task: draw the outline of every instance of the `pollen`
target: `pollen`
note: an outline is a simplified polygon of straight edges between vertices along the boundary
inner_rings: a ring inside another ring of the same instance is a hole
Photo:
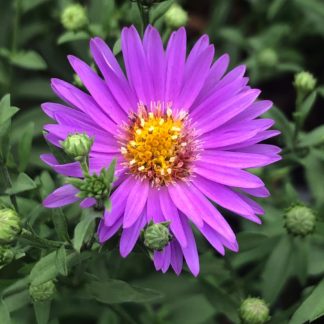
[[[124,165],[132,174],[143,179],[147,179],[155,186],[160,187],[174,182],[178,180],[186,180],[192,174],[191,169],[192,163],[197,157],[199,149],[199,145],[195,138],[194,133],[187,118],[187,114],[183,112],[174,112],[169,103],[165,110],[161,103],[152,104],[149,108],[140,103],[137,114],[132,114],[129,118],[129,124],[124,127],[124,135],[121,140],[121,152],[125,160]]]

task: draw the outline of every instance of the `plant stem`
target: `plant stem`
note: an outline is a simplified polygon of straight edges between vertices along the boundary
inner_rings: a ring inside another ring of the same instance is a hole
[[[142,24],[142,34],[144,34],[144,32],[149,23],[149,16],[150,6],[146,5],[143,5],[140,0],[137,0],[137,3],[139,11],[141,16]]]
[[[20,235],[21,238],[27,240],[32,243],[36,244],[37,247],[44,248],[60,248],[64,243],[41,238],[33,233],[25,229],[23,229]]]

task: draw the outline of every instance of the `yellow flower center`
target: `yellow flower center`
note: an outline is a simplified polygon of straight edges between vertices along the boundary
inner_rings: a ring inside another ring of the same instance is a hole
[[[125,164],[132,173],[141,178],[150,180],[154,186],[159,186],[166,185],[178,179],[185,180],[190,174],[190,165],[196,156],[197,147],[196,143],[188,130],[187,113],[181,112],[175,115],[169,105],[163,109],[160,103],[151,105],[150,111],[144,105],[139,105],[138,114],[135,114],[130,117],[131,123],[126,128],[126,139],[122,143],[121,152],[126,160]]]

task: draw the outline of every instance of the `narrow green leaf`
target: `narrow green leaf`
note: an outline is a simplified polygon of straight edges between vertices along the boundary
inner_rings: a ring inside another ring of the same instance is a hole
[[[37,322],[37,324],[46,324],[49,322],[50,316],[51,305],[52,301],[45,301],[47,302],[38,303],[38,302],[33,304],[34,308],[35,315]]]
[[[17,53],[11,54],[10,59],[12,64],[22,68],[28,69],[39,70],[43,70],[47,68],[47,65],[43,58],[36,52],[34,51],[23,51]]]
[[[30,154],[32,146],[33,135],[34,127],[34,123],[32,122],[27,125],[27,126],[25,130],[22,135],[18,144],[18,169],[20,172],[24,172],[29,162]]]
[[[19,193],[35,189],[37,187],[35,183],[28,175],[24,173],[20,173],[17,178],[14,182],[12,186],[13,187],[8,189],[7,188],[6,193],[10,195]]]
[[[312,292],[304,301],[297,310],[289,322],[289,324],[298,324],[305,323],[309,321],[313,321],[324,315],[324,298],[323,300],[324,292],[324,279],[318,285]]]
[[[59,274],[66,276],[68,275],[67,262],[67,256],[66,251],[64,246],[63,246],[57,250],[56,257],[56,266]]]
[[[59,45],[69,42],[83,40],[89,39],[89,34],[84,31],[80,31],[78,32],[66,32],[60,36],[57,42],[58,46]]]
[[[5,303],[1,298],[0,301],[0,315],[1,323],[4,324],[12,324],[10,314],[6,304]]]
[[[265,266],[264,271],[262,277],[262,295],[265,300],[271,303],[275,301],[278,296],[283,288],[289,276],[289,272],[290,266],[291,256],[293,252],[293,247],[291,243],[290,237],[284,236],[274,248]]]
[[[82,221],[78,223],[78,224],[75,228],[73,241],[73,245],[74,249],[78,252],[80,252],[82,246],[87,235],[91,225],[95,220],[96,218],[100,218],[101,216],[100,214],[93,212],[91,213],[93,214],[85,213]]]
[[[94,281],[86,284],[85,291],[86,293],[85,298],[92,298],[102,303],[107,304],[116,304],[129,302],[138,303],[145,303],[154,302],[161,299],[162,295],[158,292],[154,290],[132,286],[125,282],[118,280],[111,279],[103,282],[101,281]]]
[[[308,146],[306,147],[314,146],[322,144],[324,144],[324,125],[322,125],[314,129],[308,133],[302,136],[301,139],[300,144],[303,146]]]
[[[301,105],[297,113],[300,118],[301,125],[303,125],[306,119],[310,113],[313,106],[315,102],[317,95],[316,91],[313,91],[305,100]]]
[[[36,8],[40,5],[44,3],[50,1],[48,0],[23,0],[19,3],[21,3],[21,9],[24,14],[31,10],[35,9]]]
[[[115,43],[113,47],[113,52],[116,57],[121,51],[121,39],[119,38]]]
[[[19,110],[17,107],[12,107],[10,101],[10,95],[8,94],[3,97],[2,98],[0,102],[0,125],[2,125],[5,123],[15,115]]]
[[[68,227],[66,217],[61,208],[57,208],[52,210],[52,220],[54,224],[56,232],[58,236],[59,240],[64,241],[68,241],[70,240],[68,231]]]

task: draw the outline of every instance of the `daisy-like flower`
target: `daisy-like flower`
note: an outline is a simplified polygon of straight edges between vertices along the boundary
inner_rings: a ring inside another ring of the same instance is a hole
[[[257,118],[271,107],[272,103],[264,100],[256,101],[261,91],[249,88],[244,66],[238,66],[226,74],[229,62],[228,54],[221,56],[213,64],[214,48],[206,35],[200,38],[186,57],[186,33],[184,27],[172,34],[165,51],[158,30],[149,25],[142,40],[134,27],[123,28],[121,40],[126,76],[109,47],[99,38],[92,39],[90,45],[92,54],[102,76],[97,75],[90,66],[74,56],[67,57],[73,68],[82,81],[88,93],[84,92],[70,84],[58,79],[52,79],[52,89],[67,104],[43,103],[43,110],[58,123],[45,126],[47,140],[57,146],[72,132],[86,133],[95,139],[89,155],[90,171],[98,173],[109,165],[113,159],[117,159],[116,172],[117,179],[111,197],[112,211],[106,210],[98,230],[99,241],[103,244],[121,229],[120,252],[124,258],[132,251],[143,228],[152,221],[156,223],[169,222],[173,240],[161,251],[154,251],[154,262],[156,269],[166,272],[171,266],[177,274],[181,273],[184,259],[195,277],[199,272],[199,259],[192,226],[196,227],[215,249],[221,254],[225,254],[225,247],[233,251],[238,251],[237,239],[230,226],[211,201],[251,221],[259,223],[264,210],[249,197],[267,197],[269,193],[262,181],[245,169],[265,166],[279,160],[280,149],[272,145],[258,143],[279,134],[274,130],[268,130],[275,123],[270,119]],[[75,202],[77,189],[69,184],[57,190],[45,200],[45,206],[56,207]],[[52,155],[45,154],[41,158],[60,174],[72,177],[83,177],[78,163],[60,165]]]

